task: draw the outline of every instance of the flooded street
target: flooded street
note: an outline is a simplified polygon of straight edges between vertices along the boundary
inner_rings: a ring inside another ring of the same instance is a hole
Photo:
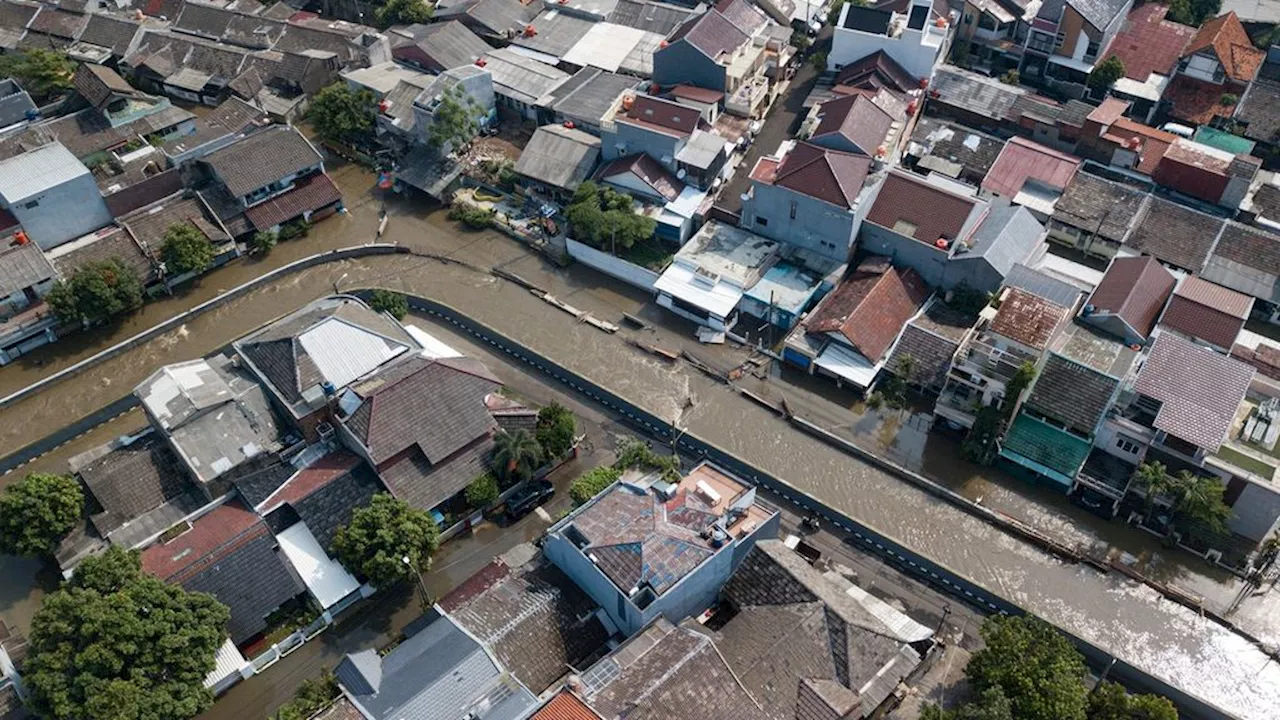
[[[161,364],[202,356],[269,320],[334,290],[379,286],[405,290],[445,302],[518,341],[837,508],[866,525],[1141,668],[1245,719],[1274,720],[1280,707],[1280,666],[1242,637],[1132,581],[1057,560],[945,502],[799,432],[730,389],[681,364],[668,364],[549,306],[512,283],[456,265],[402,255],[337,262],[303,271],[243,296],[179,328],[5,409],[0,427],[0,454],[10,453],[124,395]],[[427,207],[393,202],[386,240],[486,267],[500,266],[548,289],[560,299],[614,322],[624,311],[667,326],[646,337],[672,348],[679,344],[714,361],[744,356],[738,349],[699,347],[672,319],[660,316],[644,296],[579,266],[562,271],[518,244],[491,233],[461,233]],[[118,328],[51,347],[0,370],[0,392],[9,393],[239,283],[293,258],[371,240],[379,203],[365,193],[370,176],[348,166],[336,172],[352,213],[321,222],[307,239],[277,246],[266,263],[238,263],[214,273],[185,295],[153,304]],[[968,476],[957,478],[955,458],[926,456],[925,466],[971,496],[1007,496],[1025,520],[1088,543],[1099,539],[1084,521],[1065,509],[1036,510],[1035,491]],[[31,567],[1,561],[0,615],[8,619],[11,608],[30,606]],[[91,446],[128,430],[142,419],[135,411],[72,442]],[[821,403],[804,390],[776,383],[788,397],[805,398],[802,414]],[[1255,632],[1274,642],[1280,637],[1271,624]],[[1200,564],[1196,558],[1180,556],[1178,562]],[[42,468],[40,460],[18,472]],[[1117,524],[1100,524],[1127,533]]]

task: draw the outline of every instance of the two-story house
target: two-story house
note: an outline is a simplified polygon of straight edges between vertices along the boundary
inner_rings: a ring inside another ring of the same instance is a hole
[[[877,178],[870,175],[874,160],[864,155],[829,149],[807,142],[785,141],[776,157],[760,157],[751,173],[751,186],[743,198],[741,227],[784,244],[794,245],[840,263],[849,262],[860,225],[876,189]]]
[[[1175,76],[1164,93],[1163,100],[1169,107],[1168,112],[1172,118],[1195,125],[1211,124],[1218,118],[1231,118],[1240,98],[1258,73],[1266,57],[1265,51],[1256,48],[1236,14],[1232,11],[1207,21],[1185,47],[1178,62]]]
[[[846,3],[835,25],[831,50],[828,56],[827,70],[838,70],[878,51],[885,52],[912,76],[918,78],[930,78],[935,68],[945,59],[950,46],[953,29],[952,12],[946,3],[929,0],[891,0],[870,6]]]
[[[955,42],[967,44],[967,61],[969,67],[986,71],[994,76],[1019,67],[1029,29],[1043,4],[1042,0],[965,0]]]
[[[1021,288],[1009,287],[1001,291],[999,308],[988,307],[983,310],[977,328],[957,350],[935,409],[935,415],[956,427],[971,428],[981,408],[1004,403],[1007,385],[1026,363],[1039,367],[1050,344],[1069,322],[1074,308],[1066,307]],[[1012,398],[1013,403],[1019,403],[1021,398]]]
[[[60,143],[54,142],[25,153],[0,161],[0,209],[13,219],[4,232],[12,234],[20,230],[34,243],[46,251],[111,224],[112,216],[90,170]]]
[[[274,231],[283,224],[300,217],[309,221],[333,212],[341,205],[341,193],[324,171],[323,160],[311,143],[291,126],[272,126],[208,155],[201,160],[234,199],[257,231]]]
[[[395,132],[408,133],[411,140],[420,144],[430,144],[436,111],[446,99],[461,104],[468,112],[476,124],[477,129],[485,127],[495,121],[497,116],[496,99],[492,74],[487,70],[475,65],[463,65],[441,73],[410,101],[412,120],[407,119],[395,121]],[[402,117],[401,112],[393,107],[383,110],[383,115],[389,115],[393,120]],[[380,121],[380,127],[385,127],[387,132],[392,132],[388,121]]]
[[[1024,78],[1078,97],[1084,93],[1087,77],[1121,28],[1132,6],[1132,0],[1065,0],[1065,2],[1047,2],[1042,5],[1028,32],[1020,72]]]
[[[728,157],[725,140],[715,132],[702,116],[698,109],[684,104],[647,95],[627,93],[618,98],[617,105],[603,118],[600,152],[605,162],[640,153],[651,156],[684,182],[703,190],[709,189],[721,175]]]
[[[993,292],[1002,286],[1007,275],[1016,264],[1034,265],[1046,251],[1044,228],[1027,209],[1019,206],[992,207],[988,202],[974,197],[973,188],[949,181],[924,178],[892,169],[883,181],[859,230],[859,245],[865,251],[890,257],[900,266],[913,268],[931,285],[948,290],[962,286],[985,292]]]
[[[721,589],[758,540],[775,537],[781,520],[777,509],[757,498],[755,487],[718,466],[703,461],[675,483],[655,473],[644,475],[634,471],[547,530],[543,553],[598,604],[622,635],[631,635],[661,616],[675,624],[712,606]]]

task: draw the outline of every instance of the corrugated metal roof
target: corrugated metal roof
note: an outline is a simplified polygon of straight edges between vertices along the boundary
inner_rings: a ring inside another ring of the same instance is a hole
[[[297,339],[324,377],[337,388],[342,388],[403,352],[406,347],[335,317],[330,317],[299,335]]]
[[[88,168],[60,143],[51,143],[36,150],[0,162],[0,197],[7,203],[12,204],[33,196],[83,175],[89,175]]]
[[[1019,137],[1013,137],[1006,145],[982,182],[983,189],[1012,199],[1028,180],[1037,180],[1049,187],[1060,191],[1068,186],[1080,165],[1079,159]]]

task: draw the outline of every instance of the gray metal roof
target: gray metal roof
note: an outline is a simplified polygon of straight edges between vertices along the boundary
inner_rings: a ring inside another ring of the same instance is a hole
[[[627,90],[636,88],[641,82],[638,78],[604,71],[596,68],[587,67],[581,70],[554,90],[554,99],[550,106],[555,112],[571,117],[598,124],[612,107],[620,95]]]
[[[1122,13],[1130,6],[1129,0],[1068,0],[1068,4],[1076,10],[1087,21],[1099,30],[1104,30]]]
[[[0,297],[7,296],[55,277],[55,271],[41,249],[32,242],[0,251]]]
[[[554,8],[542,12],[529,23],[536,30],[534,35],[522,34],[511,40],[513,45],[529,49],[559,58],[569,51],[596,24],[591,20],[566,13]]]
[[[493,51],[487,55],[485,68],[492,74],[496,94],[507,96],[528,104],[533,104],[571,76],[567,73],[543,62],[523,56],[508,48],[501,48]]]
[[[599,158],[601,142],[599,138],[582,131],[557,125],[548,125],[539,128],[524,149],[514,168],[517,173],[549,185],[568,190],[574,190],[589,177]]]
[[[475,712],[489,720],[514,720],[523,717],[537,705],[536,698],[501,670],[479,644],[449,619],[431,610],[426,626],[405,640],[383,658],[372,650],[348,656],[334,670],[339,682],[366,716],[375,720],[409,718],[416,720],[456,720]]]
[[[929,89],[935,100],[990,118],[995,123],[1002,121],[1016,100],[1026,93],[1024,89],[1004,84],[995,79],[950,66],[938,67]]]
[[[616,7],[608,16],[607,21],[617,24],[666,35],[670,34],[677,27],[691,17],[694,13],[692,9],[669,4],[639,0],[618,0]]]
[[[955,255],[954,259],[959,260],[974,258],[983,258],[1004,277],[1016,264],[1025,261],[1043,241],[1045,229],[1025,207],[1013,205],[993,208],[971,237],[969,250],[965,253]]]
[[[1009,287],[1015,287],[1026,291],[1064,307],[1072,307],[1079,300],[1082,290],[1074,285],[1058,279],[1022,264],[1015,264],[1006,275],[1004,286]]]
[[[86,166],[60,143],[51,143],[38,149],[11,158],[0,163],[0,198],[10,205],[90,173]]]

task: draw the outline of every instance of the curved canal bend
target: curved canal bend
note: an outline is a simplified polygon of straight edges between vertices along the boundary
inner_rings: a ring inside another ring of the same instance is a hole
[[[463,267],[404,255],[334,262],[278,280],[6,409],[0,417],[0,452],[10,452],[124,395],[159,365],[202,356],[257,326],[335,289],[383,286],[438,299],[659,416],[668,419],[976,583],[1146,671],[1243,719],[1274,720],[1280,707],[1280,667],[1244,637],[1162,597],[1156,591],[1113,574],[1104,575],[1085,566],[1062,562],[937,498],[798,431],[726,387],[681,366],[668,365],[541,302],[516,285]],[[521,247],[486,234],[424,236],[423,223],[393,223],[386,239],[420,249],[449,253],[480,266],[501,266],[530,277],[548,270]],[[598,276],[572,271],[562,274],[560,297],[610,320],[635,299],[623,290],[612,303]],[[320,225],[349,245],[359,241],[376,210],[368,206]]]

